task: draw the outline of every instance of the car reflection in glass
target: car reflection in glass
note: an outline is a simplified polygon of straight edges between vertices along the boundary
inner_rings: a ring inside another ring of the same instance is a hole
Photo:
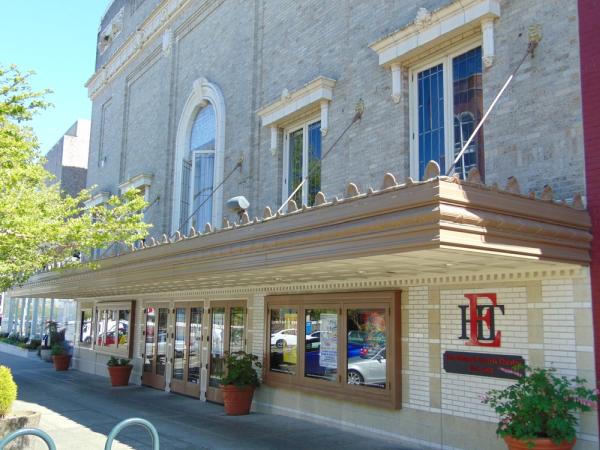
[[[386,350],[384,346],[383,348],[369,350],[364,356],[357,356],[348,359],[348,363],[347,380],[348,384],[357,385],[363,385],[384,388],[386,381]]]

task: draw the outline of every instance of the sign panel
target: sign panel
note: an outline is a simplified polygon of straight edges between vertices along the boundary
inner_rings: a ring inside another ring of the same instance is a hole
[[[507,355],[465,352],[445,351],[443,357],[443,366],[445,371],[449,373],[484,376],[489,377],[509,379],[518,379],[524,374],[524,360],[521,356],[515,355]]]
[[[337,314],[321,314],[320,350],[319,357],[319,365],[322,367],[336,369],[337,367]]]

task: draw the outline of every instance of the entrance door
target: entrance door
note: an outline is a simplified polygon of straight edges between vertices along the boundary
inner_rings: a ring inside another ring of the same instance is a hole
[[[207,400],[219,403],[223,403],[223,397],[221,389],[219,387],[221,378],[224,376],[225,368],[225,352],[232,353],[245,350],[245,333],[246,311],[245,302],[212,302],[210,310],[210,347],[209,376],[206,396]]]
[[[183,303],[175,305],[175,325],[173,359],[173,371],[171,383],[171,391],[199,398],[200,394],[200,378],[202,363],[202,317],[204,309],[201,303]]]
[[[144,310],[145,322],[145,328],[144,332],[145,344],[143,356],[144,363],[142,377],[142,384],[159,389],[164,389],[166,384],[165,379],[167,359],[167,328],[169,312],[169,308],[166,306],[149,306]]]

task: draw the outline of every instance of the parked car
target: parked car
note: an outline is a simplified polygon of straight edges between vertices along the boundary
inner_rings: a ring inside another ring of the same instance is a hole
[[[348,359],[348,363],[347,380],[348,384],[359,385],[367,385],[379,387],[384,387],[386,382],[386,348],[384,347],[378,349],[374,349],[364,356],[353,357]]]
[[[297,346],[297,338],[296,329],[284,329],[271,335],[271,345],[274,345],[279,348],[287,347],[292,346]]]

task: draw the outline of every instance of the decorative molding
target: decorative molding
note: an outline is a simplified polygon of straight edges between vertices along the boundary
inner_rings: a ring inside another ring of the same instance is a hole
[[[162,38],[162,51],[163,57],[167,57],[170,55],[171,49],[173,45],[174,40],[174,36],[173,31],[169,28],[164,31]]]
[[[483,41],[483,55],[484,63],[488,68],[494,61],[494,33],[493,24],[494,20],[500,17],[500,0],[463,0],[452,2],[447,6],[430,13],[424,8],[419,9],[414,21],[407,26],[377,41],[369,46],[379,55],[379,64],[387,66],[394,64],[401,64],[434,46],[438,46],[441,42],[451,38],[462,32],[478,27]]]
[[[321,132],[324,137],[327,133],[328,127],[329,104],[333,97],[333,89],[337,81],[323,76],[320,76],[295,91],[291,92],[287,89],[283,90],[280,99],[260,109],[257,113],[261,119],[262,126],[271,128],[271,152],[276,154],[276,147],[277,143],[276,136],[279,128],[290,122],[295,120],[300,116],[306,112],[313,109],[320,108]]]
[[[101,55],[108,49],[114,40],[120,33],[123,28],[124,7],[122,7],[117,14],[115,14],[111,20],[103,30],[99,34],[98,50]]]
[[[182,161],[184,157],[190,151],[190,136],[194,120],[199,110],[210,102],[214,108],[216,125],[214,174],[214,186],[219,185],[223,179],[225,143],[225,120],[226,114],[224,97],[219,87],[201,76],[193,82],[191,92],[182,110],[177,130],[174,163],[174,168],[172,220],[172,231],[174,232],[178,229],[179,223],[182,176]],[[213,195],[213,207],[211,224],[219,224],[222,219],[223,189],[218,189]],[[203,224],[197,224],[199,228]]]

